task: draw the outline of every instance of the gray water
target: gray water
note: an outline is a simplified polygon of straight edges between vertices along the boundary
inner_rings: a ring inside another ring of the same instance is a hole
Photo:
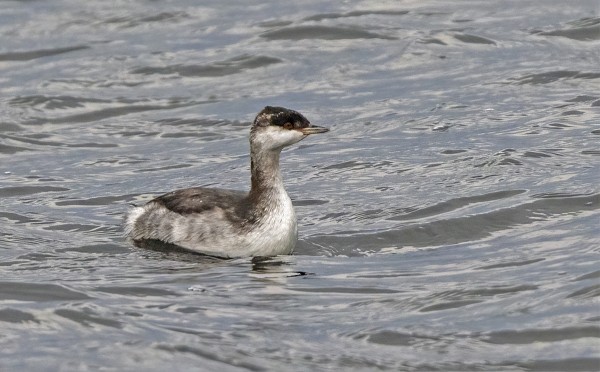
[[[594,371],[600,369],[600,143],[600,6],[597,1],[372,1],[271,3],[168,1],[51,1],[0,1],[0,370],[5,371],[191,371],[285,371],[350,370],[437,371]],[[130,203],[142,203],[163,192],[194,185],[240,189],[249,187],[248,128],[255,114],[266,105],[281,105],[301,111],[315,124],[331,127],[331,133],[311,137],[282,154],[283,177],[298,214],[300,238],[295,255],[264,260],[222,260],[133,248],[121,235],[121,220]]]

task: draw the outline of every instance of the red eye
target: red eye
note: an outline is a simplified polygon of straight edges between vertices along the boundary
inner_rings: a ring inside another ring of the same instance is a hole
[[[284,124],[283,127],[284,129],[288,129],[288,130],[293,128],[293,124],[288,122]]]

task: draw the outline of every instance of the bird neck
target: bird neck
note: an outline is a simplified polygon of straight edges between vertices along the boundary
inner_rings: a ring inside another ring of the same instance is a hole
[[[251,187],[250,196],[254,198],[260,199],[264,197],[270,198],[277,193],[285,192],[279,164],[280,154],[281,150],[277,150],[251,149]]]

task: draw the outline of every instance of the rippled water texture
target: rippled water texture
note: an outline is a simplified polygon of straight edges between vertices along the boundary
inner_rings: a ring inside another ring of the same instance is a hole
[[[164,2],[0,1],[0,371],[149,370],[162,371],[219,370],[594,371],[600,370],[600,186],[600,21],[598,1],[517,1],[495,2],[382,1],[250,3],[174,1]],[[134,248],[121,237],[121,220],[130,203],[141,203],[160,193],[189,185],[245,189],[249,183],[247,132],[253,116],[265,105],[280,105],[300,110],[315,124],[331,127],[332,132],[308,139],[283,153],[284,178],[299,217],[300,241],[295,255],[270,259],[220,261],[182,253],[170,253]]]

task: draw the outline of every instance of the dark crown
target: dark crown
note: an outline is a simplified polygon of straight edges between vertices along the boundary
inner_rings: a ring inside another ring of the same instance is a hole
[[[310,122],[301,114],[296,111],[282,107],[266,106],[263,110],[259,112],[254,121],[253,127],[279,126],[281,127],[288,123],[292,124],[294,128],[304,128],[310,126]]]

